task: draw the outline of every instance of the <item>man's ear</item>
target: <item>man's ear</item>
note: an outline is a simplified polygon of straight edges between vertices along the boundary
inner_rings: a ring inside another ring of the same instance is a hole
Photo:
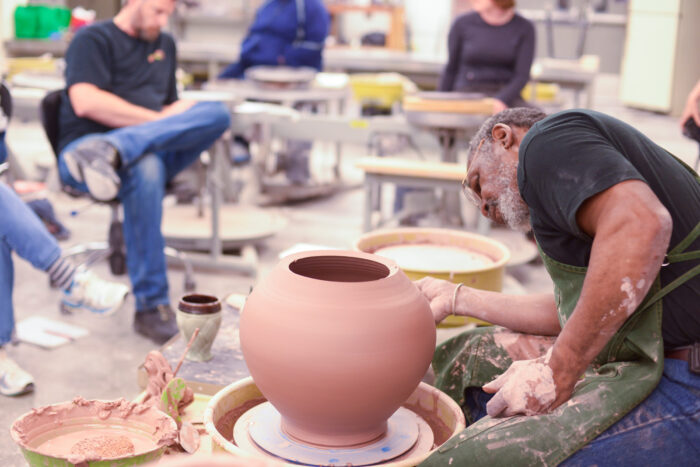
[[[511,127],[507,125],[502,123],[498,123],[493,127],[492,132],[492,138],[500,144],[507,150],[514,142],[514,137],[513,132]]]

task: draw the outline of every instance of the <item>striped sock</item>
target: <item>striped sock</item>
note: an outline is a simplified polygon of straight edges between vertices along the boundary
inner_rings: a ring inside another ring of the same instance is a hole
[[[76,266],[68,259],[60,257],[51,265],[47,271],[49,275],[50,281],[53,286],[63,289],[67,289],[72,283],[76,270]]]

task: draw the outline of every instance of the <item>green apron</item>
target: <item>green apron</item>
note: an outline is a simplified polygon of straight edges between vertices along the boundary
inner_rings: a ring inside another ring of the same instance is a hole
[[[664,353],[661,329],[662,307],[661,298],[700,272],[700,263],[662,289],[658,276],[643,302],[595,359],[576,386],[571,399],[548,414],[499,418],[485,417],[475,422],[466,409],[468,428],[449,440],[420,466],[470,465],[506,466],[519,465],[557,465],[609,428],[650,395],[660,380],[663,371]],[[514,360],[535,358],[545,353],[554,340],[542,337],[523,335],[520,343],[513,337],[518,335],[495,325],[468,331],[447,341],[437,348],[433,361],[436,378],[435,385],[464,407],[465,395],[479,388],[507,370]],[[571,314],[580,296],[586,269],[559,263],[540,252],[546,268],[553,281],[559,321],[562,327]],[[699,259],[700,251],[685,252],[686,248],[700,235],[700,223],[689,235],[667,254],[668,263]]]

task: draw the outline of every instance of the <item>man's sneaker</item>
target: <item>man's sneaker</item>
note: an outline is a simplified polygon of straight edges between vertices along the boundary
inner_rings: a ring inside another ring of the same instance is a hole
[[[61,302],[61,310],[66,313],[71,313],[82,310],[87,310],[93,313],[104,316],[110,315],[119,309],[122,305],[130,289],[126,285],[101,279],[92,272],[80,266],[77,271],[70,286],[64,290]]]
[[[0,348],[0,394],[7,396],[15,396],[27,393],[33,391],[34,385],[32,376],[22,369],[9,357],[4,349]]]
[[[176,322],[175,314],[172,310],[169,305],[160,305],[144,310],[137,310],[134,317],[133,327],[136,332],[150,339],[156,343],[162,345],[179,332]]]
[[[119,155],[115,147],[101,139],[89,139],[64,154],[64,160],[71,175],[77,182],[85,182],[90,193],[95,199],[102,201],[110,201],[116,197],[120,188],[120,179],[115,169],[119,160]]]

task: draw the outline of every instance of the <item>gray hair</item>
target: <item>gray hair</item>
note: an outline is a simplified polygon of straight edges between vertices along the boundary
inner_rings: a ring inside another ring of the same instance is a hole
[[[468,148],[468,160],[471,160],[480,144],[483,139],[484,143],[480,151],[492,154],[491,145],[493,141],[492,131],[495,126],[500,123],[510,126],[514,126],[529,129],[537,122],[548,116],[545,113],[538,109],[527,107],[518,107],[506,109],[492,116],[483,123],[480,128],[470,142]]]

